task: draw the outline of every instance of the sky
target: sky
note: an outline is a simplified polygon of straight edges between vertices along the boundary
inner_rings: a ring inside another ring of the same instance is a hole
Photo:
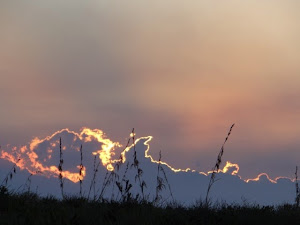
[[[299,89],[300,81],[300,16],[298,12],[300,2],[296,0],[194,1],[165,0],[151,1],[55,0],[28,1],[14,0],[2,0],[0,4],[0,125],[0,146],[9,144],[19,146],[27,144],[35,137],[43,138],[63,128],[69,128],[78,132],[83,127],[102,129],[109,138],[124,145],[133,126],[138,137],[152,135],[151,154],[157,158],[160,150],[165,161],[177,168],[189,167],[198,171],[209,171],[213,166],[217,155],[231,124],[236,124],[225,149],[224,159],[240,165],[239,174],[245,178],[251,178],[262,172],[266,172],[273,178],[280,176],[293,176],[296,165],[300,165],[300,117]]]

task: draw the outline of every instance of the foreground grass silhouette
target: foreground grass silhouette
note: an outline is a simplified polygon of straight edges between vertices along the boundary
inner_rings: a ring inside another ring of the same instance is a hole
[[[299,224],[300,218],[300,209],[292,205],[283,205],[276,207],[271,206],[263,207],[256,205],[233,205],[221,204],[211,207],[207,207],[204,201],[189,207],[184,207],[179,204],[174,204],[163,207],[157,207],[149,202],[139,202],[133,200],[121,203],[119,202],[103,202],[89,201],[85,198],[75,197],[67,197],[63,200],[59,200],[53,197],[40,197],[34,193],[13,194],[2,188],[0,194],[0,225],[24,224],[28,225],[33,224],[41,225],[46,224],[66,225],[71,224],[86,224],[90,225],[97,224],[142,225],[177,224],[184,225],[203,224],[207,225],[214,224],[238,225],[269,224]]]

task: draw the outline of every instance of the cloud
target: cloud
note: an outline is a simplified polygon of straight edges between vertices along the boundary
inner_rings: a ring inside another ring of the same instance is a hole
[[[20,147],[21,148],[14,147],[9,151],[1,150],[1,158],[8,160],[16,164],[20,169],[25,170],[33,174],[38,172],[47,177],[57,177],[59,173],[57,166],[60,159],[60,137],[62,141],[61,148],[64,160],[63,165],[63,176],[75,183],[79,181],[78,170],[80,162],[80,149],[81,145],[84,145],[84,156],[92,158],[93,155],[99,155],[103,165],[110,169],[112,168],[112,158],[114,155],[114,148],[120,145],[116,142],[113,142],[105,137],[104,133],[100,130],[92,130],[84,127],[80,133],[76,133],[68,129],[64,129],[55,133],[54,134],[43,139],[35,138],[27,145]],[[85,163],[89,164],[90,162]]]
[[[35,174],[31,178],[33,183],[32,188],[39,186],[39,193],[43,195],[52,194],[59,196],[58,177],[59,172],[57,168],[59,161],[59,139],[62,138],[63,166],[66,192],[70,194],[78,194],[78,190],[80,155],[79,148],[83,144],[83,163],[86,174],[83,179],[85,196],[89,193],[94,175],[94,167],[99,161],[100,165],[97,175],[95,191],[100,195],[105,177],[111,176],[111,180],[104,191],[104,197],[118,199],[123,195],[118,191],[117,182],[128,182],[133,185],[130,191],[133,195],[141,194],[140,182],[136,177],[137,171],[141,170],[140,180],[146,183],[144,189],[145,195],[152,199],[156,197],[157,175],[161,178],[165,187],[159,195],[171,201],[171,192],[174,199],[189,205],[201,198],[204,199],[211,172],[198,172],[189,168],[185,169],[172,168],[165,159],[160,162],[152,157],[150,150],[151,136],[138,138],[135,144],[131,143],[127,148],[123,147],[117,142],[111,141],[101,130],[95,129],[83,128],[79,134],[66,128],[43,139],[35,138],[29,144],[19,147],[4,147],[1,152],[1,178],[5,178],[5,172],[7,172],[14,162],[19,169],[11,181],[8,181],[10,188],[24,187],[30,173]],[[241,203],[246,200],[253,203],[266,204],[276,204],[294,201],[294,182],[290,178],[282,177],[272,179],[265,173],[259,174],[256,178],[244,180],[239,174],[239,164],[227,162],[222,169],[216,175],[218,181],[213,186],[210,196],[213,201],[223,201]],[[159,162],[162,170],[158,174]],[[136,158],[138,162],[138,166],[134,163]],[[115,165],[114,173],[110,172]],[[36,175],[35,171],[42,171]],[[96,155],[96,164],[93,163]]]

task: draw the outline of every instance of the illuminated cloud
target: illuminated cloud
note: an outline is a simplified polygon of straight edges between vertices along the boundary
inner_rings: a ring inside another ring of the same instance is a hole
[[[52,176],[57,177],[59,173],[57,166],[59,161],[60,138],[62,139],[62,143],[61,147],[63,155],[63,176],[73,182],[78,182],[80,177],[78,173],[80,161],[79,162],[80,150],[80,146],[84,144],[84,157],[88,157],[92,158],[93,155],[98,155],[102,163],[107,169],[112,170],[112,165],[115,147],[119,147],[119,144],[112,141],[105,137],[104,133],[99,129],[92,130],[84,127],[80,133],[76,133],[67,129],[56,132],[54,134],[43,139],[35,138],[28,144],[19,148],[15,147],[9,150],[2,150],[0,157],[14,163],[22,170],[24,169],[33,174],[38,172],[45,176],[49,177]],[[83,168],[83,177],[86,172],[86,168]]]
[[[101,190],[104,177],[113,170],[119,175],[119,180],[123,175],[133,185],[132,192],[136,194],[140,192],[138,183],[136,185],[136,169],[132,166],[135,155],[134,148],[136,151],[136,157],[139,162],[139,167],[143,170],[142,179],[148,184],[144,191],[149,195],[150,199],[154,199],[157,179],[156,180],[158,165],[159,161],[155,160],[151,155],[150,150],[150,143],[153,137],[149,136],[136,139],[134,146],[132,142],[127,148],[123,147],[117,142],[111,141],[101,130],[95,129],[83,128],[79,134],[66,128],[53,134],[43,139],[35,138],[27,145],[19,147],[5,148],[1,150],[1,178],[4,177],[6,171],[15,163],[19,169],[14,176],[13,180],[9,182],[10,188],[23,187],[30,172],[31,173],[35,174],[32,178],[34,185],[39,187],[39,193],[43,195],[52,194],[59,196],[59,187],[57,178],[59,173],[57,168],[59,161],[59,138],[62,137],[62,149],[64,162],[63,167],[63,174],[66,186],[65,190],[69,193],[74,194],[78,194],[79,169],[80,160],[79,147],[83,144],[83,155],[84,175],[83,179],[85,196],[89,191],[92,177],[93,177],[94,156],[97,155],[97,160],[101,165],[97,177],[97,191]],[[214,201],[219,200],[224,200],[228,202],[241,202],[245,200],[262,204],[274,204],[286,202],[292,202],[294,197],[294,182],[290,178],[282,177],[271,179],[267,174],[263,173],[252,179],[243,179],[239,174],[239,165],[227,161],[223,168],[217,174],[218,180],[212,188],[211,197]],[[188,204],[195,203],[196,200],[204,197],[211,172],[198,172],[189,168],[185,169],[174,168],[167,163],[167,159],[162,159],[161,165],[167,176],[174,198],[179,201]],[[116,179],[106,188],[104,197],[112,197],[117,198],[118,192],[116,185]],[[161,194],[170,200],[170,191],[166,187]],[[119,166],[114,169],[117,163]],[[37,174],[36,171],[43,172]],[[119,152],[117,156],[116,151]]]

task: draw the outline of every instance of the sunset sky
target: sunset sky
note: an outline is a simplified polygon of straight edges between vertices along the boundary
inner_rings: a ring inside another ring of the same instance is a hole
[[[190,167],[198,171],[207,171],[213,167],[217,154],[232,123],[236,123],[225,150],[224,159],[240,165],[240,173],[244,178],[253,177],[261,172],[267,172],[271,177],[284,176],[292,177],[296,165],[300,166],[300,18],[299,10],[300,0],[191,1],[167,0],[139,1],[62,0],[2,0],[0,6],[0,145],[24,145],[36,136],[42,138],[66,127],[78,131],[83,127],[102,129],[110,139],[124,144],[133,126],[138,136],[153,136],[150,153],[156,158],[161,149],[164,160],[178,168]]]

